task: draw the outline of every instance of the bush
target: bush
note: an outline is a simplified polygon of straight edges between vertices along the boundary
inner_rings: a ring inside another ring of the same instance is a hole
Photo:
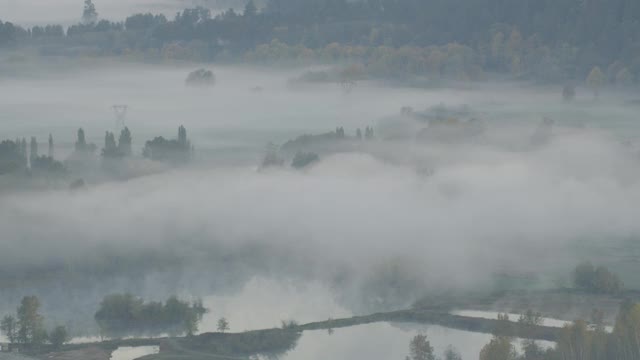
[[[53,329],[49,336],[49,339],[51,343],[55,348],[59,348],[65,343],[70,340],[69,339],[68,333],[66,327],[62,326],[57,326],[57,327]]]
[[[188,75],[186,80],[186,84],[190,86],[212,86],[216,83],[216,78],[212,71],[205,69],[201,68],[192,72]]]

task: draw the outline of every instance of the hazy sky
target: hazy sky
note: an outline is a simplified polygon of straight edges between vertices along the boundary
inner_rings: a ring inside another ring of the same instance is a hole
[[[84,0],[0,0],[0,20],[13,22],[22,25],[28,26],[50,24],[61,24],[66,26],[78,23],[81,19]],[[178,11],[204,2],[197,0],[93,0],[101,19],[116,21],[122,21],[128,16],[135,13],[162,13],[171,18]]]

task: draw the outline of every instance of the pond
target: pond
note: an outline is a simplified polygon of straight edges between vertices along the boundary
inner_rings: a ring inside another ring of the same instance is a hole
[[[282,321],[294,320],[299,323],[303,323],[336,318],[351,317],[352,313],[336,302],[332,291],[318,282],[308,282],[303,284],[260,277],[256,277],[247,282],[240,292],[207,296],[203,300],[204,306],[210,310],[204,317],[200,327],[200,332],[210,332],[217,331],[217,321],[222,317],[226,318],[229,323],[230,331],[235,332],[277,327],[281,326]]]
[[[115,350],[111,355],[110,360],[133,360],[145,356],[159,353],[159,346],[140,346],[138,347],[120,347]]]
[[[409,354],[409,343],[416,334],[425,334],[434,348],[436,355],[440,356],[449,346],[453,346],[461,355],[463,359],[477,359],[482,347],[491,341],[492,335],[465,331],[436,326],[401,323],[389,323],[383,322],[337,329],[330,331],[323,330],[305,331],[298,343],[297,347],[284,356],[284,360],[310,360],[331,359],[338,360],[345,359],[364,358],[372,360],[402,359]],[[541,341],[537,343],[544,347],[552,347],[555,343]],[[515,340],[514,345],[518,351],[521,347],[521,340]]]
[[[455,315],[471,317],[487,319],[497,319],[498,314],[502,314],[494,311],[466,310],[457,310],[450,312]],[[559,328],[572,324],[572,321],[558,319],[552,318],[542,317],[542,321],[541,325],[551,327],[557,327]],[[507,313],[509,320],[513,322],[517,322],[521,314]],[[605,331],[609,332],[613,332],[613,326],[605,326]]]

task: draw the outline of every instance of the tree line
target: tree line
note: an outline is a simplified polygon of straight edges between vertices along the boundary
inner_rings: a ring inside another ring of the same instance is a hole
[[[258,9],[253,1],[248,1],[242,13],[231,9],[215,16],[206,8],[185,9],[170,20],[163,15],[135,14],[120,22],[100,21],[98,11],[90,0],[85,3],[82,22],[67,29],[54,25],[25,28],[0,21],[0,46],[27,43],[46,43],[45,52],[56,52],[69,45],[85,45],[93,53],[108,55],[126,55],[144,58],[162,58],[196,60],[242,59],[259,62],[278,60],[315,61],[337,60],[362,63],[371,75],[389,77],[420,75],[461,79],[481,79],[484,73],[509,73],[512,77],[548,81],[585,80],[592,70],[599,67],[608,82],[626,85],[638,82],[640,74],[640,3],[634,0],[462,0],[269,0],[264,8]]]
[[[41,305],[39,299],[35,296],[25,296],[18,307],[15,315],[5,315],[0,322],[0,329],[9,342],[10,346],[17,346],[23,348],[36,348],[48,343],[57,348],[61,346],[69,340],[68,332],[65,326],[56,326],[51,331],[47,331],[44,324],[44,317],[40,312]]]
[[[45,174],[64,174],[68,172],[67,163],[71,160],[60,161],[55,159],[55,146],[53,136],[49,134],[48,141],[48,150],[46,155],[40,155],[37,138],[32,136],[28,146],[26,138],[0,141],[0,175],[25,171]],[[190,161],[193,153],[193,146],[187,135],[187,129],[181,125],[178,130],[178,135],[176,139],[167,139],[160,136],[146,142],[142,152],[142,156],[151,160],[176,164],[182,164]],[[100,153],[102,159],[122,159],[133,155],[133,141],[131,131],[126,127],[121,130],[117,140],[113,132],[105,131],[104,144]],[[77,133],[74,150],[70,158],[87,160],[97,153],[98,145],[87,142],[84,129],[80,128]]]
[[[159,335],[163,334],[178,335],[192,335],[198,330],[198,326],[204,315],[208,310],[204,307],[201,300],[190,302],[182,300],[175,296],[169,297],[165,302],[146,302],[141,299],[130,294],[112,294],[104,297],[94,317],[100,329],[101,337],[120,337],[130,335]],[[25,296],[21,301],[14,315],[6,315],[0,321],[0,330],[7,339],[10,346],[14,348],[36,350],[48,344],[57,349],[70,340],[67,328],[63,326],[55,326],[48,332],[45,325],[45,318],[41,313],[41,303],[37,296]],[[221,318],[218,323],[218,330],[223,332],[229,329],[229,323],[225,318]]]
[[[39,155],[38,144],[36,137],[31,137],[28,148],[26,138],[11,140],[5,140],[0,143],[0,175],[26,169],[34,171],[39,171],[55,173],[63,173],[65,169],[62,163],[54,159],[54,144],[52,135],[49,135],[48,142],[48,155]]]
[[[608,333],[603,323],[603,313],[594,309],[591,324],[583,320],[578,320],[563,327],[554,347],[545,349],[533,340],[524,340],[522,345],[523,353],[518,355],[513,344],[516,339],[506,336],[494,335],[490,343],[484,346],[479,356],[479,360],[632,360],[640,359],[640,349],[637,344],[640,337],[640,303],[625,301],[620,307],[613,331]],[[521,317],[517,324],[509,322],[509,317],[505,314],[499,316],[499,320],[503,323],[499,326],[540,325],[540,317],[529,318]],[[526,332],[521,336],[526,339]]]
[[[207,311],[200,300],[189,302],[181,300],[173,295],[164,302],[147,301],[129,294],[114,294],[105,297],[100,304],[99,308],[94,317],[101,331],[101,335],[111,337],[118,337],[130,335],[159,335],[163,334],[178,335],[182,334],[193,335],[198,329],[198,325]],[[227,324],[223,330],[229,329]]]

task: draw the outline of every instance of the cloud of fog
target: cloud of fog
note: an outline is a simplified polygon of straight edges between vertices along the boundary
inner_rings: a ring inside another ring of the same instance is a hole
[[[328,157],[308,171],[272,170],[258,173],[255,168],[235,167],[171,172],[120,183],[108,184],[73,193],[66,191],[5,196],[0,203],[0,223],[5,241],[0,263],[26,266],[73,261],[99,256],[104,247],[124,257],[139,251],[159,251],[194,259],[204,251],[232,253],[236,249],[258,246],[270,249],[269,256],[286,255],[292,264],[305,264],[317,274],[332,274],[337,268],[349,268],[364,277],[376,264],[396,258],[409,263],[426,284],[468,285],[502,269],[541,271],[560,266],[574,266],[570,248],[575,241],[590,239],[612,241],[640,235],[635,209],[640,199],[640,184],[636,158],[610,137],[594,131],[583,131],[556,138],[549,146],[528,152],[512,152],[488,145],[435,146],[420,149],[437,163],[435,175],[427,177],[418,175],[412,164],[392,164],[363,153],[339,154]]]
[[[620,134],[633,141],[640,128],[631,125],[636,112],[612,99],[564,104],[555,91],[483,83],[468,91],[392,88],[365,81],[347,96],[333,83],[293,91],[285,81],[304,70],[278,71],[237,67],[211,66],[217,77],[216,87],[199,92],[183,86],[187,73],[202,65],[145,66],[105,62],[89,67],[76,62],[49,65],[28,62],[16,66],[24,71],[0,79],[0,105],[3,109],[3,136],[7,138],[38,136],[43,150],[48,133],[54,134],[57,158],[64,159],[72,151],[76,128],[84,127],[90,141],[102,146],[104,130],[113,130],[112,103],[130,104],[127,124],[132,130],[136,155],[147,140],[156,136],[175,137],[178,124],[185,124],[196,149],[197,166],[126,181],[98,185],[88,176],[89,189],[77,192],[0,193],[0,228],[4,229],[0,269],[37,281],[19,287],[5,305],[12,307],[26,291],[53,296],[58,305],[68,294],[54,291],[51,279],[89,277],[78,282],[97,286],[82,294],[74,308],[85,308],[87,324],[100,298],[111,291],[132,291],[147,298],[161,299],[170,293],[207,295],[239,288],[254,275],[316,279],[340,290],[340,304],[352,310],[359,296],[373,292],[399,300],[392,307],[404,305],[425,289],[448,287],[491,287],[493,272],[540,273],[544,282],[597,252],[579,242],[614,246],[639,234],[634,208],[640,197],[638,162],[633,149],[620,144]],[[348,135],[397,113],[405,104],[419,110],[438,104],[466,104],[486,123],[487,133],[471,142],[459,144],[425,144],[379,141],[363,145],[361,151],[321,156],[323,161],[304,171],[283,170],[255,171],[267,141],[281,142],[304,133],[321,133],[343,125]],[[556,119],[555,137],[549,145],[531,149],[530,138],[544,115]],[[421,288],[413,294],[405,293],[407,286]],[[211,166],[210,157],[225,160]],[[265,89],[259,93],[249,91],[258,85]],[[618,261],[611,256],[598,262]],[[384,287],[401,282],[402,288]]]

